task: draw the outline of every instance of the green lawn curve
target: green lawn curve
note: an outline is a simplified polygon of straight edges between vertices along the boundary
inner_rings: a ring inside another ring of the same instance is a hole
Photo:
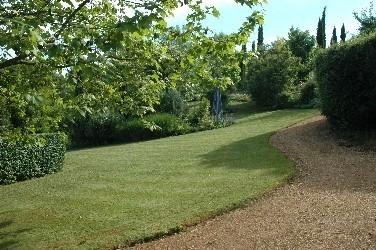
[[[105,249],[128,244],[165,233],[172,229],[196,222],[239,206],[282,183],[294,173],[294,164],[268,143],[272,133],[280,129],[317,114],[317,110],[284,110],[247,115],[237,120],[236,124],[226,128],[144,142],[73,151],[67,153],[63,171],[46,177],[0,187],[0,248],[23,249],[91,249],[96,248]]]

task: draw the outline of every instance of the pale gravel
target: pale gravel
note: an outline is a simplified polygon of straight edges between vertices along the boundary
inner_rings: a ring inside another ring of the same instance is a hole
[[[135,249],[308,249],[376,249],[376,152],[366,151],[340,146],[330,133],[324,117],[316,117],[297,125],[279,132],[271,138],[271,143],[297,163],[299,173],[292,183],[286,185],[265,196],[245,207],[189,228],[184,232],[155,241],[134,246]]]

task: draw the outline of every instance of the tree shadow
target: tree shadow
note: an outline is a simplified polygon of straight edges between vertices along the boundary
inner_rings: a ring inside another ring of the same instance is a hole
[[[257,114],[269,111],[275,111],[276,109],[262,107],[258,106],[253,102],[235,102],[237,103],[233,103],[229,104],[225,111],[233,115],[235,119],[241,119],[249,116],[252,114]]]
[[[254,170],[259,169],[274,169],[277,171],[281,171],[277,169],[279,161],[286,159],[285,157],[268,143],[270,136],[274,133],[266,133],[228,144],[221,147],[202,156],[201,164],[206,167],[240,169]]]
[[[17,235],[30,231],[32,229],[20,229],[12,231],[7,228],[13,224],[13,221],[10,220],[0,221],[0,249],[15,249],[18,243],[18,241],[14,239],[18,236]]]

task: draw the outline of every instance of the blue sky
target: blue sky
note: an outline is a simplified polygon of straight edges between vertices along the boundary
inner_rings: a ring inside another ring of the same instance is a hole
[[[266,43],[270,43],[279,37],[286,37],[291,26],[297,27],[303,30],[309,30],[312,35],[316,35],[316,28],[318,19],[321,15],[324,6],[327,6],[327,36],[329,40],[334,26],[339,30],[344,22],[350,36],[357,33],[358,25],[357,21],[353,18],[353,11],[359,11],[369,6],[370,0],[269,0],[267,4],[264,4],[262,8],[265,14],[264,35]],[[237,31],[238,27],[244,22],[245,18],[250,12],[249,8],[244,7],[231,0],[204,0],[205,4],[216,6],[220,10],[221,14],[220,18],[209,17],[205,22],[208,26],[217,32],[231,33]],[[176,25],[183,24],[188,10],[183,7],[175,11],[175,17],[171,17],[168,21],[170,25]],[[257,36],[253,35],[250,40],[255,40]]]

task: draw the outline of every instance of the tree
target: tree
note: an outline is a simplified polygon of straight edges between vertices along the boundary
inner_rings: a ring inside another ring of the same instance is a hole
[[[338,43],[337,34],[336,27],[334,27],[332,35],[331,42],[330,44],[333,45]]]
[[[323,35],[322,32],[322,21],[320,17],[318,22],[317,29],[316,41],[319,47],[322,47],[322,40],[323,42],[322,35]]]
[[[254,40],[252,43],[252,52],[256,52],[256,44]]]
[[[226,48],[234,48],[236,44],[244,44],[256,25],[262,21],[262,15],[256,11],[248,19],[237,34],[233,34],[219,43],[209,36],[210,30],[202,26],[201,22],[208,15],[219,15],[215,7],[205,8],[196,1],[160,0],[131,1],[110,0],[53,1],[36,0],[34,1],[6,1],[0,7],[0,79],[1,83],[0,94],[0,109],[5,112],[6,130],[1,129],[0,137],[7,133],[28,134],[53,131],[59,128],[63,119],[73,119],[78,116],[84,116],[107,110],[117,112],[124,116],[135,115],[142,115],[153,110],[153,106],[159,102],[160,93],[167,85],[177,83],[177,79],[182,79],[187,76],[193,81],[192,75],[201,76],[200,84],[230,84],[226,77],[230,77],[226,69],[209,67],[209,61],[213,57],[224,62],[228,51],[222,53],[218,50]],[[162,64],[176,60],[167,48],[157,38],[164,35],[173,43],[180,34],[184,45],[191,41],[193,50],[185,50],[187,54],[180,58],[179,66],[168,71]],[[173,10],[181,4],[186,4],[193,11],[188,17],[184,32],[179,34],[167,28],[165,18],[171,14]],[[251,8],[261,1],[247,0],[233,0]],[[195,65],[193,74],[188,74],[188,70],[191,65]],[[196,67],[195,62],[202,58],[201,62]]]
[[[308,30],[306,31],[302,31],[298,28],[291,27],[289,32],[288,37],[287,43],[294,56],[301,58],[303,62],[307,62],[308,61],[310,52],[311,52],[315,45],[315,37],[311,35],[310,34]]]
[[[258,29],[258,34],[257,47],[260,48],[264,45],[264,32],[263,27],[261,24]]]
[[[341,28],[341,35],[340,36],[342,44],[343,43],[346,41],[346,35],[347,37],[346,32],[345,25],[344,22]]]
[[[245,43],[243,46],[242,44],[242,49],[241,54],[242,52],[241,59],[240,68],[241,72],[240,74],[241,80],[239,80],[243,83],[245,81],[246,73],[246,63],[247,51],[247,47]]]
[[[325,48],[326,48],[326,7],[324,7],[324,10],[323,10],[321,22],[322,22],[322,47]]]
[[[322,16],[323,17],[319,18],[317,29],[317,34],[316,38],[318,46],[322,48],[326,48],[326,6],[323,11]]]
[[[362,33],[368,33],[372,32],[376,30],[376,10],[374,7],[374,3],[372,0],[368,9],[364,9],[359,13],[355,12],[353,13],[355,18],[360,24],[360,26],[359,31]]]

